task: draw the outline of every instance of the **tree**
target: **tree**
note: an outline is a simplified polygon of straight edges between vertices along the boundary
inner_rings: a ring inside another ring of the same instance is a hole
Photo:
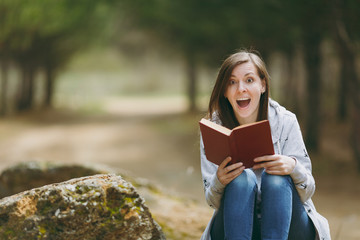
[[[67,63],[70,58],[79,50],[93,41],[93,37],[103,29],[102,25],[108,18],[109,10],[107,1],[83,0],[76,1],[66,0],[53,1],[39,0],[30,1],[12,0],[4,0],[0,2],[1,24],[2,30],[0,34],[0,60],[5,63],[11,61],[15,62],[22,72],[22,78],[18,88],[17,101],[17,110],[22,110],[32,109],[32,101],[34,93],[34,77],[37,71],[45,69],[47,78],[46,83],[46,90],[44,102],[44,106],[50,106],[56,72]]]
[[[352,1],[344,1],[334,0],[332,3],[334,19],[333,20],[333,29],[341,64],[341,76],[339,84],[341,86],[340,93],[339,115],[341,119],[345,118],[347,106],[347,98],[349,98],[350,106],[353,111],[351,117],[352,132],[351,136],[351,140],[353,152],[358,165],[358,169],[360,172],[360,128],[359,124],[360,120],[360,79],[356,71],[356,48],[353,39],[358,39],[360,36],[355,34],[358,21],[353,21],[358,18],[357,16],[357,11],[360,7],[360,4]],[[350,35],[348,29],[352,30]]]
[[[295,26],[298,26],[300,33],[300,43],[303,44],[305,63],[307,73],[306,76],[306,90],[307,96],[305,96],[307,109],[306,124],[305,134],[306,138],[305,140],[309,150],[317,151],[319,147],[320,128],[319,124],[321,120],[321,87],[322,83],[321,72],[321,51],[320,46],[322,41],[329,32],[327,22],[329,16],[327,13],[328,10],[323,0],[313,1],[307,0],[297,3],[293,3],[293,9],[296,13]]]
[[[0,104],[0,116],[4,116],[6,114],[7,110],[7,95],[8,77],[8,64],[6,60],[4,60],[0,63],[1,69],[1,90],[0,97],[1,95]]]
[[[225,2],[214,0],[203,0],[165,1],[161,0],[149,1],[123,1],[120,7],[122,14],[126,16],[132,27],[142,29],[148,33],[149,38],[155,38],[161,41],[162,45],[184,55],[187,77],[187,94],[189,101],[189,110],[192,111],[196,109],[197,81],[197,69],[200,64],[208,66],[218,66],[222,59],[227,55],[242,47],[254,47],[259,50],[265,58],[277,47],[292,45],[290,44],[284,44],[285,40],[278,42],[279,38],[274,37],[283,30],[278,25],[289,27],[279,13],[285,13],[284,6],[278,1],[273,1],[269,3],[261,1],[255,1],[241,2],[233,0]],[[293,35],[289,34],[284,39],[292,39]]]

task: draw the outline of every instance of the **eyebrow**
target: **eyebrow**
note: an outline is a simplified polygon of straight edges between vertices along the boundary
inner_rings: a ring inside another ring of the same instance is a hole
[[[253,75],[255,75],[255,73],[253,72],[249,72],[244,75],[244,76]]]
[[[245,74],[244,77],[248,76],[249,75],[257,75],[253,72],[249,72]],[[235,75],[231,74],[230,78],[231,77],[235,77]]]

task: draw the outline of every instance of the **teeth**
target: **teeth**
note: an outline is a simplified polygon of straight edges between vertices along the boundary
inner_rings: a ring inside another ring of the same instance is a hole
[[[248,100],[251,98],[241,98],[237,99],[237,101],[241,101]]]

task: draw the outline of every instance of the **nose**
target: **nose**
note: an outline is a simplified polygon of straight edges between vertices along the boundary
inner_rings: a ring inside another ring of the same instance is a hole
[[[240,81],[238,85],[238,90],[239,92],[243,92],[246,91],[246,87],[244,83],[241,81]]]

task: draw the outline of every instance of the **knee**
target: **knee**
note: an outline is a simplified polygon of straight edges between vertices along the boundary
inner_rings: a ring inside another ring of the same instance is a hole
[[[292,185],[292,181],[290,176],[288,175],[272,175],[265,172],[262,175],[261,185],[261,189],[264,190],[266,189],[267,190],[271,189],[271,191],[279,190],[283,190],[285,188],[290,187],[290,189]]]
[[[255,174],[251,171],[245,170],[236,178],[228,184],[227,188],[246,189],[254,189],[256,186],[256,178]]]

